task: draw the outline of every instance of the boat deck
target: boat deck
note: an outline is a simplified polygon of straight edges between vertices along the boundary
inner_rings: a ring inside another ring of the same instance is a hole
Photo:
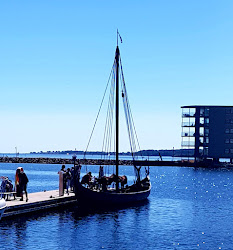
[[[12,199],[6,201],[7,206],[3,214],[2,219],[20,215],[22,214],[26,214],[38,211],[49,209],[56,207],[63,206],[71,204],[76,203],[76,198],[74,193],[64,194],[64,196],[59,196],[59,191],[57,190],[54,190],[50,191],[46,191],[42,192],[30,193],[28,195],[28,202],[26,202],[25,194],[24,196],[24,200],[20,202],[20,198],[15,198],[17,199],[11,198]]]

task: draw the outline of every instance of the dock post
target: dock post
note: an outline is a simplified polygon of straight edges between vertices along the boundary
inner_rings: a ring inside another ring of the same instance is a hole
[[[59,171],[59,196],[63,196],[64,195],[64,191],[63,184],[64,186],[63,179],[63,175],[64,175],[63,171]]]

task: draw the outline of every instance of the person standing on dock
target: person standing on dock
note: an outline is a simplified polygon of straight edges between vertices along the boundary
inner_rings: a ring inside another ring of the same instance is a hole
[[[19,184],[21,192],[21,197],[20,201],[23,201],[23,191],[25,192],[26,198],[26,203],[28,200],[27,185],[27,184],[29,181],[27,176],[24,172],[23,168],[20,169],[19,180]]]
[[[19,184],[19,180],[20,170],[21,168],[18,167],[16,171],[15,180],[15,188],[16,196],[18,197],[22,196],[21,195],[20,196],[21,192]]]
[[[21,188],[19,183],[19,179],[21,167],[19,167],[16,169],[15,178],[15,189],[16,195],[17,197],[21,197],[21,191],[22,193]]]
[[[67,170],[65,175],[66,187],[68,196],[69,195],[69,191],[71,180],[72,175],[71,177],[71,175],[70,168],[67,168]]]
[[[66,186],[65,173],[66,175],[65,165],[62,165],[62,167],[60,171],[58,172],[59,176],[59,196],[63,196],[64,194],[65,184]]]

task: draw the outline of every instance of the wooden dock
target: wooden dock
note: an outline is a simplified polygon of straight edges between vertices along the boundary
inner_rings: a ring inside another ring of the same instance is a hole
[[[20,201],[20,197],[15,199],[15,201],[13,197],[6,201],[7,205],[7,206],[2,217],[2,219],[35,212],[49,209],[68,205],[76,203],[77,201],[74,193],[64,194],[64,196],[59,196],[59,194],[58,190],[54,190],[50,191],[32,193],[29,193],[28,196],[29,199],[27,203],[24,194],[24,201]]]

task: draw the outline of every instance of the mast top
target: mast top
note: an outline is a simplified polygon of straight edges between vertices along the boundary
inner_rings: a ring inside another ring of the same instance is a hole
[[[120,39],[121,43],[123,42],[121,37],[118,31],[118,28],[117,30],[117,48],[118,46],[118,37]]]

